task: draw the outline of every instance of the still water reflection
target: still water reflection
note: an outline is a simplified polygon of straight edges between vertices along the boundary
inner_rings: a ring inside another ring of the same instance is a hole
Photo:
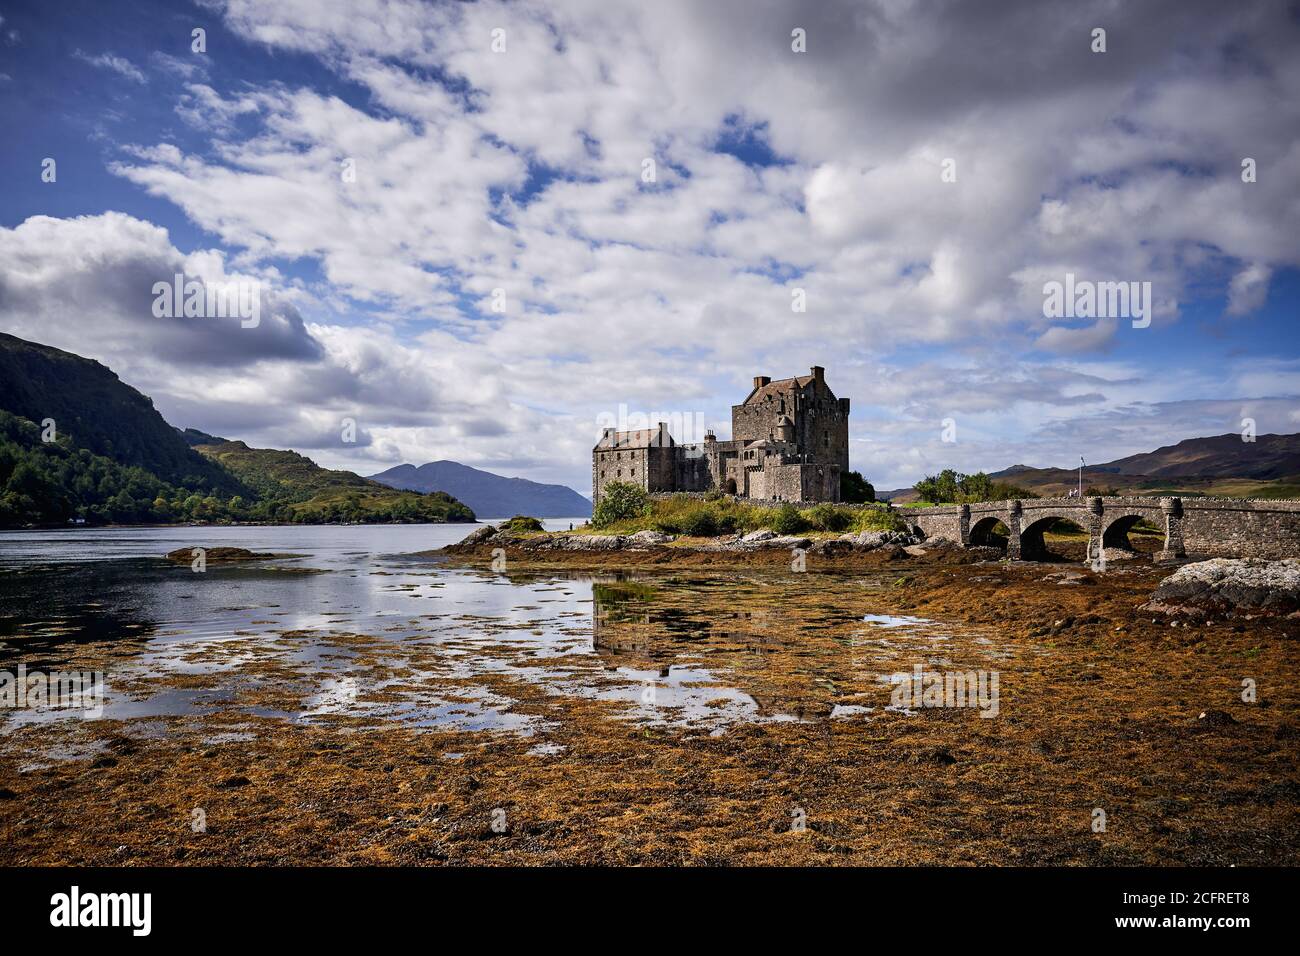
[[[466,526],[354,526],[350,527],[176,528],[0,534],[0,670],[74,667],[103,669],[109,692],[103,718],[134,721],[222,717],[225,733],[241,733],[238,721],[251,715],[361,729],[379,724],[543,735],[563,718],[563,707],[520,707],[521,688],[541,688],[546,699],[606,701],[617,717],[646,726],[672,725],[718,734],[734,723],[857,717],[871,713],[846,690],[859,678],[863,686],[914,661],[941,662],[947,630],[923,619],[863,618],[861,607],[826,605],[793,620],[779,593],[803,582],[674,577],[638,578],[497,574],[450,566],[426,552],[463,537]],[[210,565],[203,574],[160,558],[166,551],[196,545],[243,547],[280,556],[252,564]],[[0,717],[0,735],[34,723],[79,720],[70,711],[10,709]],[[859,602],[872,581],[842,581],[843,593]],[[537,753],[554,752],[543,740]]]

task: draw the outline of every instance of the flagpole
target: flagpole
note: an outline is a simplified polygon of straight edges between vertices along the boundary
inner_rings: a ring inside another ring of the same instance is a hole
[[[1079,476],[1078,483],[1078,497],[1082,499],[1082,469],[1084,465],[1084,460],[1083,456],[1080,456]]]

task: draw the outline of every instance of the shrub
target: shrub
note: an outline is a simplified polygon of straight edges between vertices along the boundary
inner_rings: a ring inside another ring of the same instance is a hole
[[[739,507],[736,513],[736,521],[739,529],[747,532],[770,528],[776,514],[776,509],[747,505]]]
[[[777,508],[769,527],[778,534],[786,535],[799,533],[806,530],[807,524],[803,516],[793,504],[787,503]]]
[[[544,530],[541,521],[533,517],[520,515],[516,515],[508,520],[502,525],[502,529],[507,531],[519,533],[532,532],[539,532]]]
[[[862,509],[853,516],[850,528],[853,532],[870,532],[903,531],[907,530],[904,522],[899,516],[884,508],[874,508],[872,509]]]
[[[714,514],[708,508],[699,508],[686,513],[681,521],[682,533],[692,536],[703,537],[712,537],[718,533],[718,523]]]
[[[645,490],[639,486],[626,482],[612,482],[604,487],[600,500],[594,508],[591,523],[594,528],[604,528],[613,523],[645,515],[649,502]]]
[[[852,522],[852,515],[845,509],[838,508],[834,505],[829,503],[821,503],[803,512],[805,518],[814,529],[832,532],[841,532],[846,530]]]

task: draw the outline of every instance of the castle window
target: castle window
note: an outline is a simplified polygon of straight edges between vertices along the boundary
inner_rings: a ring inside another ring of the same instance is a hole
[[[824,446],[829,449],[830,446],[830,436],[829,432],[824,433]]]

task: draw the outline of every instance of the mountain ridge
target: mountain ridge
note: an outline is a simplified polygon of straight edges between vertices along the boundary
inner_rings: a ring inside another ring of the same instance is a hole
[[[438,491],[446,492],[471,507],[478,516],[498,518],[522,514],[539,518],[590,517],[592,505],[590,501],[566,485],[541,483],[522,478],[503,476],[447,459],[441,459],[418,466],[406,463],[368,477],[372,480],[394,487],[423,492]]]
[[[1188,438],[1153,450],[1083,467],[1082,478],[1085,492],[1089,487],[1113,493],[1209,495],[1233,497],[1300,497],[1300,434],[1262,434],[1247,442],[1237,432],[1219,435]],[[1065,494],[1079,485],[1078,468],[1037,467],[1018,464],[988,474],[991,479],[1009,482],[1041,495]],[[912,488],[881,492],[879,498],[904,503],[916,498]]]

